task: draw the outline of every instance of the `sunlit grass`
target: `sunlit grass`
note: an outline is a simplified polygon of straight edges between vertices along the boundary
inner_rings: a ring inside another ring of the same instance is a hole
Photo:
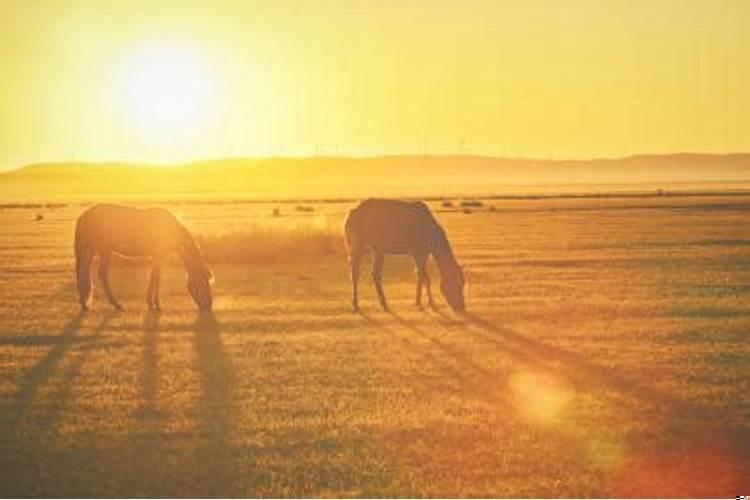
[[[341,229],[332,227],[323,216],[292,222],[288,222],[282,219],[278,221],[271,219],[264,223],[245,225],[242,229],[225,233],[220,232],[197,235],[197,241],[206,260],[211,264],[269,263],[312,259],[335,255],[342,255],[346,252]]]
[[[275,218],[270,205],[182,206],[180,216],[199,238],[216,277],[214,315],[199,316],[185,289],[184,270],[172,265],[163,269],[162,314],[148,314],[144,301],[148,273],[125,266],[113,269],[112,284],[126,311],[112,312],[97,286],[92,312],[79,319],[72,276],[72,225],[78,206],[46,212],[43,222],[32,221],[38,207],[0,212],[0,276],[7,281],[0,289],[0,488],[1,496],[254,497],[382,496],[411,497],[650,497],[691,496],[732,497],[747,484],[749,456],[747,411],[750,385],[746,372],[750,270],[742,245],[750,228],[745,212],[702,208],[700,199],[692,209],[607,209],[609,201],[499,202],[498,212],[438,214],[471,278],[469,315],[453,315],[436,292],[437,310],[418,310],[413,306],[414,280],[409,257],[387,257],[384,283],[393,313],[381,312],[366,273],[361,281],[362,315],[353,314],[340,230],[348,207],[314,205],[313,213],[283,207]],[[714,245],[685,245],[698,239],[714,241]]]

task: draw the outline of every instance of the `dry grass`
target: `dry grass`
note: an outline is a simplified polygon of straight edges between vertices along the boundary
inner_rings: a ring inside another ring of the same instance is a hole
[[[748,372],[750,317],[749,200],[714,198],[682,200],[583,200],[497,201],[497,212],[439,213],[469,274],[469,315],[456,317],[440,304],[436,310],[417,311],[413,306],[413,276],[409,259],[387,258],[385,284],[394,314],[380,312],[369,280],[362,279],[362,316],[350,313],[346,261],[339,255],[274,263],[216,264],[215,314],[198,316],[184,289],[184,272],[165,269],[162,315],[148,315],[143,304],[147,275],[122,267],[115,270],[112,284],[127,309],[121,313],[110,311],[99,294],[90,315],[77,316],[71,268],[71,225],[76,211],[56,210],[39,223],[29,222],[30,211],[0,213],[0,466],[0,496],[209,496],[289,496],[732,497],[750,489],[750,379]],[[184,207],[184,216],[196,233],[209,234],[222,227],[241,235],[251,230],[230,221],[259,220],[269,207]],[[315,210],[338,228],[349,206],[315,206]]]
[[[324,221],[308,221],[289,223],[285,222],[273,224],[257,224],[243,230],[220,234],[198,234],[196,238],[204,256],[210,264],[229,264],[272,263],[312,259],[345,254],[345,246],[341,229],[332,227]]]

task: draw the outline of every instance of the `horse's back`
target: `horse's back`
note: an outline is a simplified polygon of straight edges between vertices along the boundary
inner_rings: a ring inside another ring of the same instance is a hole
[[[362,202],[349,213],[346,224],[347,234],[353,234],[362,243],[370,246],[377,251],[385,253],[418,253],[428,250],[437,224],[428,207],[422,202],[411,202],[383,199],[369,199]]]
[[[123,205],[111,204],[97,204],[85,210],[78,218],[78,225],[99,228],[106,228],[110,230],[119,230],[142,231],[147,230],[152,226],[162,226],[176,223],[175,217],[167,210],[160,208],[140,208]]]
[[[99,251],[113,251],[122,255],[136,257],[157,255],[164,248],[174,247],[179,224],[174,216],[167,210],[160,208],[142,208],[113,204],[97,204],[87,209],[79,216],[76,227],[77,239],[81,238]]]

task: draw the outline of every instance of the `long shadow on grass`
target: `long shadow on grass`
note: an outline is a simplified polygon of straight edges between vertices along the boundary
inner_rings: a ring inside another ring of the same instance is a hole
[[[412,354],[418,357],[420,361],[416,366],[428,369],[433,366],[450,377],[450,380],[454,381],[460,386],[458,388],[442,381],[443,377],[431,376],[421,372],[412,371],[409,375],[408,379],[415,379],[430,390],[440,390],[447,394],[459,394],[471,387],[471,382],[465,373],[458,370],[451,364],[442,359],[429,355],[424,349],[420,349],[414,342],[400,335],[386,324],[363,312],[359,313],[370,325],[380,333],[384,333],[395,340],[397,340],[402,347],[409,350]]]
[[[659,452],[663,448],[688,450],[698,444],[711,443],[714,448],[738,458],[745,464],[750,456],[750,432],[746,426],[729,425],[716,415],[716,410],[700,402],[680,400],[671,395],[625,377],[611,369],[600,366],[575,353],[534,340],[502,327],[474,314],[465,314],[468,324],[476,330],[496,338],[492,341],[501,348],[507,349],[509,343],[515,349],[524,353],[523,361],[529,362],[563,376],[581,388],[585,388],[594,393],[614,393],[630,397],[641,404],[633,407],[643,419],[651,419],[658,434],[649,439],[643,437],[639,440],[652,452]]]
[[[45,356],[41,359],[22,376],[19,384],[19,388],[11,402],[11,408],[7,416],[10,417],[11,425],[16,425],[23,415],[25,411],[34,401],[37,392],[52,376],[72,346],[78,343],[95,341],[106,328],[117,312],[111,312],[105,315],[99,324],[86,339],[76,337],[87,313],[81,311],[72,318],[63,328],[60,334],[56,336],[41,336],[40,345],[48,345],[52,346]],[[63,386],[63,392],[68,393],[72,385],[71,379]],[[30,337],[24,339],[23,345],[36,345]],[[78,373],[74,370],[68,374],[76,375]],[[58,401],[61,405],[63,401]]]
[[[160,312],[149,310],[145,315],[143,321],[143,330],[144,338],[142,359],[143,357],[143,367],[141,379],[142,401],[142,410],[145,416],[150,417],[154,417],[156,413],[157,402],[156,398],[158,390],[158,331]]]
[[[698,402],[680,400],[668,394],[626,377],[609,368],[600,366],[579,354],[532,339],[473,314],[466,313],[464,330],[480,335],[490,344],[532,368],[561,376],[580,388],[596,395],[615,394],[632,398],[636,403],[631,404],[629,411],[633,416],[652,421],[643,435],[629,435],[631,458],[614,477],[614,485],[609,493],[621,497],[625,492],[632,496],[717,496],[741,484],[739,478],[748,476],[750,469],[747,465],[750,454],[750,433],[746,426],[729,424],[717,416],[714,410]],[[455,324],[453,318],[438,312],[443,321]],[[723,486],[718,489],[705,486],[712,480]],[[643,460],[648,463],[649,472],[639,471]],[[581,437],[571,433],[571,446]],[[702,471],[707,467],[713,471],[709,474]],[[638,477],[645,473],[649,478]],[[706,456],[715,457],[711,461]]]
[[[494,348],[505,353],[515,360],[533,366],[535,370],[563,376],[572,383],[581,386],[593,386],[597,389],[606,389],[647,401],[658,407],[683,408],[688,402],[678,401],[669,395],[628,379],[612,370],[599,366],[580,355],[521,335],[507,328],[499,326],[473,313],[463,313],[462,321],[448,315],[436,306],[431,311],[436,314],[444,326],[455,326],[471,332]],[[491,374],[468,355],[447,342],[441,340],[413,321],[408,321],[397,313],[390,314],[399,324],[428,341],[446,355],[480,375],[487,376]]]
[[[476,410],[476,402],[490,409],[486,425],[493,427],[496,418],[498,429],[513,429],[513,434],[526,436],[533,441],[544,439],[546,449],[570,450],[574,443],[569,434],[535,428],[515,414],[512,392],[504,389],[503,379],[508,375],[472,356],[472,351],[460,346],[460,337],[455,334],[463,331],[464,323],[449,317],[451,330],[431,331],[436,324],[447,325],[426,314],[407,318],[392,312],[387,315],[393,321],[381,322],[362,313],[364,318],[382,332],[397,339],[419,357],[420,362],[407,364],[412,370],[403,376],[405,381],[424,381],[428,391],[426,398],[451,397],[451,401],[439,403],[447,409],[447,414],[460,415],[466,410],[469,414]],[[418,476],[424,474],[427,479],[433,474],[467,474],[483,485],[473,484],[480,491],[488,491],[484,496],[491,496],[498,483],[478,472],[483,467],[491,468],[501,475],[524,461],[516,458],[503,461],[479,451],[484,448],[477,440],[493,440],[498,446],[512,448],[513,444],[500,434],[487,433],[485,425],[474,425],[469,419],[460,423],[446,419],[439,427],[440,431],[429,423],[427,428],[409,428],[393,431],[393,435],[386,439],[395,451],[394,456],[409,456],[408,461],[397,466]],[[436,495],[460,496],[460,487],[448,478]],[[484,463],[476,469],[460,460],[452,462],[450,456],[466,456]],[[434,368],[439,372],[435,377],[424,377],[425,369]],[[425,483],[420,486],[422,492],[435,492]],[[429,416],[431,420],[440,418],[439,414]],[[440,338],[445,333],[448,338]],[[457,453],[456,446],[462,449]]]
[[[690,415],[690,419],[710,415],[710,410],[690,402],[678,399],[668,394],[628,378],[611,369],[600,366],[579,354],[526,337],[508,328],[497,325],[473,313],[462,313],[463,322],[458,322],[438,308],[434,308],[433,312],[440,317],[444,325],[456,325],[473,334],[496,349],[505,353],[515,360],[531,367],[536,371],[562,376],[568,381],[581,389],[586,388],[594,392],[611,392],[631,397],[638,401],[649,404],[652,417],[671,417],[675,414]],[[455,349],[436,339],[432,339],[433,343],[442,347],[444,351],[458,357]],[[414,325],[400,319],[402,323],[423,336],[428,337],[427,333]],[[464,358],[471,367],[474,363],[468,358]]]
[[[66,324],[55,342],[50,342],[50,336],[44,336],[41,345],[53,345],[47,354],[26,372],[21,378],[18,391],[2,409],[0,440],[5,444],[0,453],[0,496],[11,497],[33,496],[33,491],[45,491],[50,477],[49,469],[50,454],[54,452],[54,441],[56,434],[56,422],[70,395],[78,377],[94,343],[117,313],[112,311],[104,316],[100,322],[87,337],[91,343],[82,345],[73,353],[69,353],[72,346],[82,344],[82,339],[77,338],[86,313],[79,313]],[[40,388],[54,382],[55,389],[40,401]],[[63,370],[58,367],[68,356],[74,356]],[[55,464],[55,473],[59,472],[61,465]],[[28,415],[30,409],[34,410]]]
[[[428,341],[439,349],[448,356],[455,359],[461,364],[469,368],[479,375],[486,376],[492,375],[487,370],[478,364],[470,357],[460,350],[430,334],[424,329],[416,325],[416,323],[407,321],[405,318],[394,312],[391,312],[391,316],[401,325],[420,337]]]
[[[434,367],[444,374],[448,380],[456,383],[458,387],[454,387],[444,382],[445,378],[420,376],[423,383],[455,395],[464,396],[475,396],[489,403],[496,405],[505,405],[509,404],[506,393],[496,391],[499,374],[475,361],[468,353],[452,344],[441,339],[426,328],[418,325],[416,321],[410,321],[399,314],[391,311],[387,314],[395,320],[396,324],[414,336],[426,342],[432,349],[425,349],[424,344],[420,344],[400,335],[383,323],[362,313],[363,317],[380,330],[398,340],[413,353],[421,359],[419,366],[428,367]],[[463,325],[463,323],[452,320],[448,326]],[[430,316],[425,315],[426,320]]]
[[[160,311],[149,310],[144,314],[142,324],[143,335],[142,354],[142,369],[140,375],[140,403],[139,410],[137,415],[140,421],[139,432],[131,437],[130,441],[136,451],[129,451],[138,456],[143,472],[140,472],[137,484],[131,485],[130,494],[137,496],[161,497],[165,496],[170,484],[164,473],[164,454],[171,451],[165,447],[167,437],[161,425],[158,396],[159,362],[158,348]]]
[[[533,364],[536,368],[565,376],[570,381],[580,386],[589,386],[599,389],[604,389],[631,396],[641,401],[650,402],[655,409],[679,408],[686,409],[687,402],[677,400],[670,395],[627,378],[613,370],[600,366],[577,353],[543,343],[520,334],[508,328],[497,325],[473,313],[464,313],[467,324],[476,333],[482,334],[487,341],[516,357],[527,364]],[[691,411],[696,410],[691,406]]]
[[[53,345],[47,354],[26,372],[22,377],[19,383],[19,388],[14,399],[20,414],[23,410],[33,399],[35,394],[39,388],[49,377],[74,342],[85,317],[85,311],[79,311],[63,328],[60,334],[54,337],[45,336],[44,341]]]
[[[230,377],[229,364],[224,352],[220,336],[220,325],[216,317],[212,312],[200,314],[194,324],[197,365],[200,376],[201,394],[196,410],[198,414],[199,428],[196,433],[198,441],[197,446],[198,458],[195,462],[201,469],[189,472],[200,477],[200,491],[190,492],[200,496],[214,497],[218,496],[223,497],[229,496],[232,484],[230,437]]]

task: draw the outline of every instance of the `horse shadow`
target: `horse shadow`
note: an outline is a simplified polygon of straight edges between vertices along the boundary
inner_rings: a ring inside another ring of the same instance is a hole
[[[173,436],[165,425],[171,412],[170,405],[163,400],[159,382],[161,376],[159,347],[162,333],[161,323],[162,313],[148,310],[143,316],[141,325],[142,335],[140,386],[140,403],[135,415],[140,423],[140,431],[130,438],[142,463],[139,484],[139,493],[149,497],[173,496],[178,492],[168,478],[176,474],[189,474],[191,478],[191,495],[206,497],[226,497],[233,482],[231,472],[232,457],[230,447],[231,430],[230,369],[222,344],[221,335],[222,326],[214,312],[200,312],[188,326],[188,331],[192,333],[195,372],[198,377],[199,394],[189,414],[195,423],[190,440],[195,443],[193,457],[183,457],[174,462],[164,464],[164,453],[172,453]]]
[[[607,393],[626,396],[645,404],[643,411],[655,419],[673,418],[677,415],[689,415],[691,419],[708,419],[712,411],[693,402],[680,399],[646,384],[627,377],[613,369],[602,366],[577,353],[530,338],[473,313],[465,312],[452,316],[436,305],[430,309],[442,326],[459,328],[498,351],[502,352],[514,360],[530,367],[536,371],[562,377],[578,389],[600,394]],[[390,311],[389,315],[401,326],[422,338],[477,376],[493,375],[464,351],[441,339],[413,321],[409,321],[397,313]],[[384,324],[377,324],[381,330],[387,331]],[[376,323],[372,317],[365,317],[370,323]],[[451,369],[452,375],[457,376],[455,369]]]
[[[391,315],[398,325],[421,337],[429,338],[430,346],[438,347],[443,364],[450,358],[460,373],[471,374],[468,383],[481,384],[483,367],[475,353],[477,348],[506,357],[530,371],[547,374],[564,381],[575,391],[607,402],[607,406],[618,414],[622,412],[644,423],[624,432],[622,437],[630,458],[617,473],[615,482],[606,484],[618,492],[622,486],[618,481],[637,470],[643,460],[653,457],[656,474],[690,476],[693,467],[702,466],[707,453],[716,455],[714,467],[727,484],[738,477],[746,477],[750,458],[750,433],[745,426],[717,418],[715,410],[706,403],[684,399],[649,385],[647,381],[625,374],[587,358],[582,354],[531,338],[475,313],[450,315],[436,307],[433,317],[443,328],[450,328],[449,335],[443,338],[443,331],[434,331],[420,320]],[[569,427],[547,437],[554,438],[561,437],[570,446],[584,446],[586,435],[575,427]],[[490,404],[510,403],[511,389],[499,392],[484,391],[479,395]],[[472,350],[462,348],[455,336],[462,333],[472,336],[472,342],[479,341]],[[678,485],[659,483],[664,494],[680,491]],[[702,491],[688,481],[689,491]],[[530,421],[523,419],[517,425],[527,425]],[[416,349],[426,350],[423,345],[415,345]],[[601,429],[608,429],[607,423],[603,423]]]
[[[421,371],[413,370],[409,375],[409,379],[417,381],[427,388],[433,390],[438,390],[446,394],[458,395],[471,389],[473,385],[469,376],[442,357],[435,356],[423,349],[413,341],[399,334],[386,323],[360,310],[361,317],[379,333],[383,333],[396,340],[403,349],[419,359],[419,363],[414,364],[415,367],[435,367],[442,373],[448,376],[456,385],[449,384],[443,381],[443,377],[430,376]]]
[[[98,325],[92,330],[91,334],[84,337],[78,335],[86,317],[86,311],[79,311],[63,328],[59,335],[44,335],[37,337],[31,335],[5,341],[14,345],[50,345],[51,347],[45,355],[21,376],[16,393],[12,396],[6,409],[6,418],[11,428],[17,427],[21,422],[28,409],[34,404],[40,389],[54,374],[73,346],[77,344],[97,342],[117,312],[110,312],[104,315]],[[89,349],[82,349],[62,376],[61,389],[46,402],[44,421],[48,425],[55,421],[55,417],[67,399],[88,353]]]
[[[643,402],[647,402],[657,412],[663,412],[666,408],[686,410],[690,403],[679,400],[664,392],[629,378],[612,369],[601,366],[577,353],[559,347],[553,346],[520,334],[511,329],[492,322],[474,313],[466,312],[461,315],[465,321],[465,329],[481,337],[484,341],[505,352],[523,363],[534,366],[536,370],[562,376],[579,388],[588,388],[595,391],[609,391],[633,397]]]
[[[198,442],[197,451],[199,460],[203,465],[198,473],[201,477],[199,483],[201,487],[200,494],[207,497],[220,496],[228,496],[228,489],[232,483],[232,451],[230,446],[231,426],[231,399],[230,388],[232,376],[229,363],[221,339],[221,325],[214,312],[200,312],[193,325],[195,350],[197,354],[197,365],[200,381],[200,396],[196,409],[199,421],[197,434]]]
[[[710,442],[746,463],[750,456],[750,433],[745,426],[726,425],[716,419],[715,410],[699,402],[685,400],[623,375],[613,369],[601,366],[579,354],[529,338],[472,313],[464,313],[467,329],[483,335],[486,340],[539,370],[562,376],[580,390],[585,390],[596,395],[616,395],[619,404],[623,404],[622,395],[630,399],[638,417],[650,420],[658,430],[647,443],[657,451],[663,448],[673,448],[676,442],[686,446]]]
[[[7,344],[22,346],[51,346],[47,353],[19,377],[17,390],[3,401],[0,411],[0,440],[3,444],[3,452],[0,456],[0,470],[5,469],[0,487],[0,496],[18,497],[27,495],[37,487],[44,484],[39,479],[45,476],[44,466],[55,453],[48,447],[56,438],[58,428],[56,424],[72,392],[93,347],[98,346],[101,336],[117,313],[106,314],[89,335],[79,336],[80,332],[85,323],[86,313],[80,312],[67,322],[58,335],[40,335],[39,342],[35,342],[33,335],[25,336]]]
[[[144,342],[143,340],[142,364],[143,368],[141,375],[141,408],[143,416],[152,418],[158,416],[157,402],[159,369],[158,368],[159,357],[158,352],[159,328],[160,312],[155,310],[150,309],[144,314],[142,325]]]
[[[465,353],[448,343],[441,340],[436,336],[429,334],[426,329],[421,328],[414,322],[407,321],[403,316],[391,310],[390,314],[396,321],[400,325],[408,329],[413,333],[425,340],[445,354],[454,359],[462,365],[468,368],[473,372],[482,376],[490,376],[491,374],[488,370],[481,366]]]

